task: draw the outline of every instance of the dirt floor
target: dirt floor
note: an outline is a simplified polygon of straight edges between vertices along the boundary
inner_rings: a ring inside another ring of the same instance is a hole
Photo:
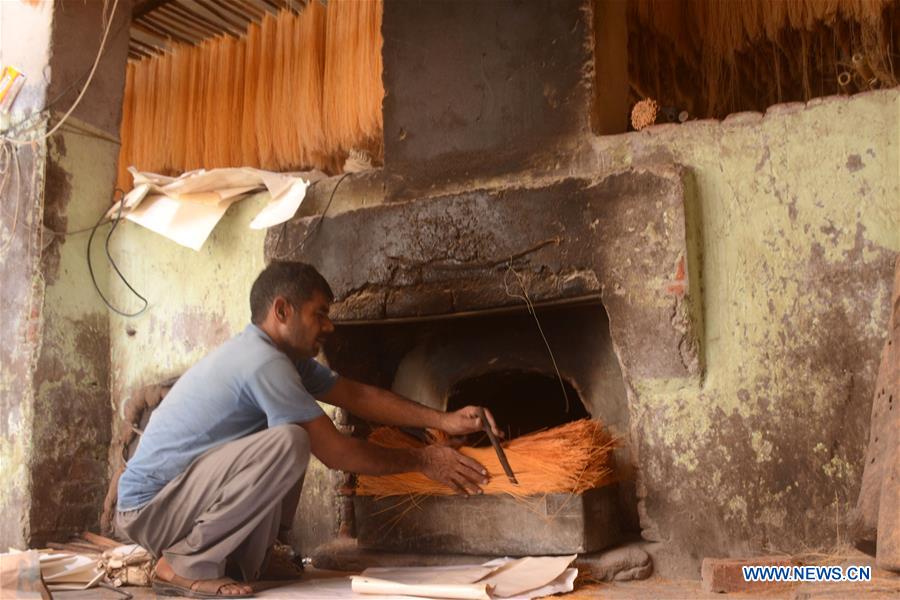
[[[883,598],[900,598],[900,575],[873,570],[873,581],[866,583],[826,583],[787,585],[762,593],[741,593],[721,594],[702,592],[700,582],[695,580],[670,580],[654,577],[641,581],[590,584],[581,586],[572,593],[551,597],[563,600],[658,600],[711,599],[721,600],[729,598],[742,599],[760,598],[767,600],[781,599],[790,600],[871,600]],[[124,596],[111,590],[94,589],[75,592],[54,592],[53,597],[58,600],[122,600]],[[148,588],[127,587],[122,589],[132,594],[134,600],[144,600],[164,598],[155,594]],[[347,577],[346,573],[310,571],[308,577]]]

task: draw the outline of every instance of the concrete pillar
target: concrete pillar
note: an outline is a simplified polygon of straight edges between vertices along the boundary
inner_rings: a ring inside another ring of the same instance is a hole
[[[48,139],[39,139],[67,111],[83,86],[100,46],[105,18],[113,3],[69,1],[29,3],[0,2],[0,49],[5,63],[22,69],[29,79],[2,128],[48,110],[50,122],[30,131],[11,131],[7,135],[38,142],[12,148],[15,156],[0,196],[0,364],[0,546],[37,546],[51,539],[63,539],[70,533],[97,526],[107,479],[106,458],[112,419],[109,390],[109,321],[106,309],[93,289],[86,264],[87,233],[64,235],[59,233],[90,227],[111,202],[119,144],[118,135],[128,42],[131,2],[119,0],[100,62],[86,94],[67,122]],[[103,229],[94,256],[98,284],[107,287],[107,266],[102,253]]]

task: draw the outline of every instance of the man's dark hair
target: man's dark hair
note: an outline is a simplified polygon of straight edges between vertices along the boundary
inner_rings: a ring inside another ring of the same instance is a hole
[[[257,325],[261,324],[265,319],[270,307],[277,296],[284,296],[293,305],[298,308],[304,303],[312,298],[315,291],[321,292],[329,301],[333,301],[334,295],[328,283],[324,278],[312,265],[300,262],[284,261],[272,261],[258,276],[252,286],[250,294],[251,322]]]

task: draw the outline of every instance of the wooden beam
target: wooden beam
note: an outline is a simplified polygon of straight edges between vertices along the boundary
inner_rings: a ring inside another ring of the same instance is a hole
[[[249,15],[252,20],[256,22],[259,22],[265,14],[265,10],[244,0],[223,0],[225,6],[231,7],[230,10],[244,14]]]
[[[159,7],[171,2],[173,0],[136,0],[132,9],[132,20],[140,18]]]
[[[155,23],[160,28],[172,35],[176,33],[193,45],[203,41],[203,35],[191,30],[189,26],[186,26],[177,19],[165,14],[161,14],[159,10],[154,12],[143,17],[144,22],[150,21]]]
[[[156,14],[160,14],[182,23],[184,26],[193,28],[205,38],[212,37],[229,32],[221,28],[202,19],[181,7],[176,2],[172,2],[165,7],[158,10]]]
[[[242,15],[240,21],[225,13],[225,7],[220,3],[217,5],[206,0],[181,0],[185,5],[190,7],[197,13],[203,15],[210,20],[215,21],[221,24],[237,35],[243,34],[252,18],[246,15]]]
[[[156,34],[168,39],[191,45],[196,43],[191,39],[184,37],[173,32],[163,24],[160,23],[149,15],[145,15],[138,21],[134,21],[133,24],[140,24]]]
[[[137,43],[142,47],[150,49],[156,52],[166,52],[170,47],[170,39],[161,37],[157,34],[149,30],[139,23],[134,23],[130,29],[131,37],[130,42]]]
[[[152,55],[158,55],[165,52],[166,48],[157,46],[149,45],[135,39],[130,40],[130,45],[129,49],[144,53],[149,56]]]

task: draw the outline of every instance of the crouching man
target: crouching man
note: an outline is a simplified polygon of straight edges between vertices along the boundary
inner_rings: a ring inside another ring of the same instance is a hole
[[[182,376],[150,418],[138,448],[118,483],[117,526],[159,559],[153,585],[157,593],[201,597],[245,597],[253,591],[247,583],[259,579],[268,552],[281,530],[290,529],[310,452],[330,468],[371,475],[418,471],[463,493],[476,495],[488,477],[480,464],[450,448],[433,446],[420,450],[386,449],[338,432],[315,399],[346,409],[361,418],[389,425],[439,428],[454,436],[476,431],[482,427],[475,406],[448,413],[435,411],[393,393],[346,379],[313,360],[334,327],[328,315],[333,296],[327,281],[310,265],[293,262],[273,262],[258,276],[250,291],[251,325],[201,360]],[[224,577],[227,560],[239,567],[244,583]]]

